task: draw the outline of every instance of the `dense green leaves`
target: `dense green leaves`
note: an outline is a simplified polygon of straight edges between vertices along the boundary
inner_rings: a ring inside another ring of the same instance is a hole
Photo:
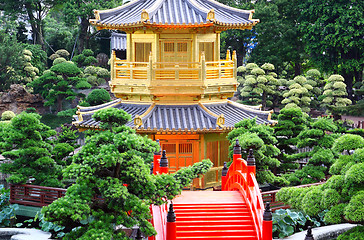
[[[124,232],[118,230],[113,227],[122,225],[128,228],[138,225],[145,236],[155,235],[155,230],[149,221],[151,217],[149,209],[150,204],[162,204],[176,195],[195,178],[204,173],[213,165],[208,159],[170,175],[150,175],[150,163],[153,158],[153,152],[158,151],[159,145],[150,139],[136,134],[135,130],[122,125],[130,120],[130,116],[124,110],[112,108],[96,112],[93,116],[97,121],[101,121],[104,131],[91,132],[87,138],[84,146],[73,158],[72,163],[64,169],[63,174],[66,179],[76,179],[76,183],[68,189],[65,197],[61,198],[42,210],[46,220],[65,227],[65,239],[88,239],[92,238],[119,239],[127,239]]]

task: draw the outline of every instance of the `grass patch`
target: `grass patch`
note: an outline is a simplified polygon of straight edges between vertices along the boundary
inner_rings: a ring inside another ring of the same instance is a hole
[[[46,125],[47,125],[53,129],[62,125],[63,124],[68,123],[72,123],[72,117],[60,117],[56,115],[52,114],[46,114],[41,116],[43,117],[39,120]]]

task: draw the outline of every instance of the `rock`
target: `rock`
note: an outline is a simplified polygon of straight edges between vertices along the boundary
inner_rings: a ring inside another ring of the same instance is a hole
[[[17,84],[13,84],[7,92],[0,92],[0,114],[5,111],[9,110],[14,112],[18,114],[30,107],[33,107],[37,109],[38,113],[42,114],[48,111],[48,107],[44,107],[44,99],[38,94],[32,94],[27,91],[22,85]]]

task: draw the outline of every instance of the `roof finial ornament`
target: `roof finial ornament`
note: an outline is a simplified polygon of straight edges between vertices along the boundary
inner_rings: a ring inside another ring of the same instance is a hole
[[[208,12],[207,16],[207,20],[215,20],[215,14],[214,9],[212,9]]]
[[[144,9],[143,8],[141,15],[141,21],[146,21],[150,19],[149,17],[149,13]]]

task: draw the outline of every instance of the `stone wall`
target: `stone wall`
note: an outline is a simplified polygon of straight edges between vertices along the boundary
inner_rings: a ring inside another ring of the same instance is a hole
[[[18,84],[11,85],[9,90],[4,92],[0,92],[0,114],[5,111],[9,110],[14,112],[14,113],[18,114],[30,107],[34,107],[38,113],[43,114],[49,111],[49,107],[44,107],[44,99],[38,94],[32,94],[27,91],[24,87]]]

